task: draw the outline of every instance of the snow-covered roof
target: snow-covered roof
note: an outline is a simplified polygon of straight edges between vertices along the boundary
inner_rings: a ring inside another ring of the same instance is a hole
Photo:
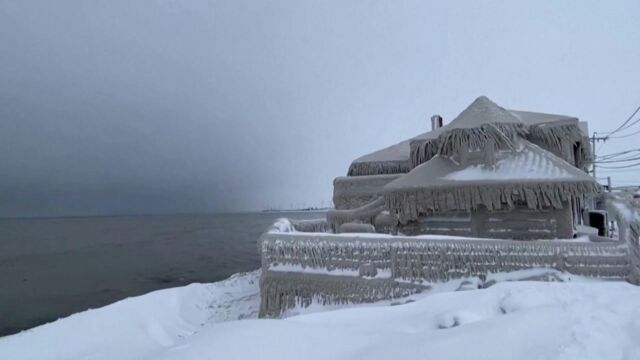
[[[528,129],[536,128],[532,137],[538,136],[546,142],[558,147],[558,137],[565,138],[574,138],[575,133],[580,132],[580,136],[588,136],[588,132],[576,117],[564,115],[515,110],[508,110],[500,106],[485,96],[480,96],[454,119],[443,127],[424,133],[391,146],[381,149],[360,157],[353,161],[349,170],[349,175],[368,175],[398,173],[406,173],[412,168],[426,161],[439,152],[440,143],[448,142],[449,152],[455,152],[460,144],[469,142],[473,143],[485,140],[487,136],[492,137],[499,143],[503,140],[504,134],[510,135],[514,132],[524,136]],[[564,128],[562,132],[553,128]]]
[[[456,184],[463,185],[482,183],[493,183],[521,181],[528,182],[549,182],[560,181],[564,182],[581,181],[595,182],[593,178],[550,152],[526,141],[521,141],[521,149],[513,151],[502,151],[498,152],[496,164],[492,166],[481,164],[473,164],[463,165],[448,157],[437,156],[412,170],[407,174],[393,181],[385,186],[385,190],[390,190],[413,188],[422,188],[443,185],[451,186]]]
[[[531,125],[535,125],[547,123],[551,123],[563,121],[575,121],[579,120],[576,117],[565,115],[554,114],[535,112],[515,110],[507,110],[514,115],[519,119],[526,124]]]
[[[599,186],[593,177],[546,150],[522,139],[517,150],[497,152],[495,165],[487,165],[476,162],[462,165],[452,158],[439,155],[415,168],[408,173],[386,185],[384,189],[385,196],[393,206],[402,211],[409,209],[412,214],[417,214],[416,207],[427,208],[436,211],[443,211],[455,209],[471,209],[483,204],[490,209],[502,207],[505,203],[511,206],[517,201],[524,201],[530,208],[561,207],[563,202],[573,196],[599,191]]]
[[[363,156],[353,161],[350,166],[348,172],[348,176],[378,175],[387,174],[406,173],[411,169],[409,161],[410,145],[411,138],[393,145]]]
[[[409,152],[409,146],[411,139],[406,140],[401,142],[379,150],[373,152],[366,155],[360,157],[353,161],[355,163],[371,162],[392,161],[404,161],[408,160]]]
[[[485,96],[480,96],[447,125],[447,130],[458,129],[463,129],[476,128],[489,123],[521,124],[525,124],[521,119],[509,111],[503,108]]]
[[[351,163],[348,174],[350,176],[388,174],[405,173],[409,171],[412,167],[409,160],[411,151],[410,147],[412,142],[420,142],[437,139],[439,135],[445,131],[445,127],[427,132],[401,142],[365,155],[358,158]]]
[[[574,167],[558,166],[543,152],[531,151],[525,148],[525,150],[517,152],[510,156],[498,160],[495,166],[490,167],[483,165],[471,165],[459,170],[454,171],[446,175],[443,179],[453,181],[481,181],[485,180],[496,181],[510,181],[524,179],[531,180],[544,179],[547,181],[552,181],[576,178],[576,176],[567,171]]]

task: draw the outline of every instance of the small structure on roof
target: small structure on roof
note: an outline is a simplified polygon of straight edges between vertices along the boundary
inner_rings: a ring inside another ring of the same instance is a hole
[[[313,221],[290,221],[283,218],[259,239],[262,264],[260,316],[276,316],[295,306],[306,306],[315,301],[327,303],[360,303],[400,297],[427,290],[430,282],[509,271],[543,267],[588,276],[625,280],[640,284],[640,213],[608,200],[593,201],[593,197],[602,197],[600,185],[587,172],[592,158],[586,124],[571,116],[507,110],[482,95],[444,127],[439,118],[432,119],[433,130],[353,160],[347,175],[334,179],[334,209],[327,213],[326,218]],[[582,217],[590,203],[608,203],[607,208],[619,225],[618,240],[601,236]]]

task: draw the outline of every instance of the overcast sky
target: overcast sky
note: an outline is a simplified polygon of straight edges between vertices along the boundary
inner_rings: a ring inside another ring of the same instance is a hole
[[[430,114],[441,113],[448,122],[482,93],[506,108],[574,115],[589,122],[592,131],[609,131],[626,119],[640,103],[640,1],[481,1],[248,1],[242,0],[142,1],[0,0],[0,217],[218,211],[329,204],[333,178],[345,174],[351,159],[428,130]],[[608,142],[602,154],[639,146],[640,136]],[[640,178],[639,171],[610,173],[619,184]]]

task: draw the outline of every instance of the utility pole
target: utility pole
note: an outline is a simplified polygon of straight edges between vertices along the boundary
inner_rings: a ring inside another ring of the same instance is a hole
[[[596,176],[596,144],[599,140],[604,142],[609,138],[607,137],[599,137],[597,136],[597,132],[594,132],[592,138],[591,136],[592,148],[593,159],[592,168],[592,172],[594,179]]]

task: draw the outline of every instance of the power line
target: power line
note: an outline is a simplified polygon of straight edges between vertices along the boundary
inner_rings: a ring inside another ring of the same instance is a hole
[[[628,154],[633,152],[637,152],[640,151],[640,148],[636,148],[638,149],[632,149],[615,153],[608,154],[596,157],[599,159],[606,160],[618,157],[622,155]]]
[[[640,130],[637,131],[630,134],[615,136],[609,138],[617,139],[622,138],[626,138],[640,133]],[[638,119],[639,120],[640,122],[640,119]]]
[[[632,126],[640,121],[640,119],[638,119],[631,124],[627,125],[634,117],[640,110],[640,104],[631,115],[617,128],[611,132],[607,133],[603,141],[603,145],[597,150],[602,150],[603,147],[606,146],[606,141],[610,138],[622,138],[631,136],[636,134],[640,131],[630,134],[624,135],[617,137],[612,137],[612,135],[622,130],[628,129]],[[596,147],[595,132],[592,138],[594,156],[595,158]],[[593,164],[593,173],[595,176],[595,169],[597,165]]]
[[[619,131],[623,131],[628,129],[632,127],[634,125],[640,122],[640,118],[638,118],[638,119],[620,129]],[[611,135],[610,133],[609,135]],[[636,111],[637,113],[637,110]]]
[[[621,131],[624,130],[626,130],[630,128],[634,125],[640,122],[640,118],[637,119],[633,122],[624,127]]]
[[[623,151],[607,154],[600,156],[601,157],[611,157],[629,153],[631,152],[640,151],[640,148],[635,148],[633,149],[623,150]]]
[[[627,161],[631,159],[633,159],[639,156],[640,156],[640,154],[628,154],[628,155],[622,158],[618,156],[618,157],[601,158],[594,161],[594,162],[599,163],[616,162]]]
[[[635,173],[640,172],[640,169],[633,169],[615,170],[603,169],[602,172],[607,173]]]
[[[631,157],[633,158],[629,158],[612,160],[596,161],[595,163],[601,164],[618,163],[632,161],[640,160],[640,157]]]
[[[595,131],[591,138],[594,160],[598,158],[596,154],[599,149],[600,151],[606,145],[605,142],[613,135],[622,130],[628,129],[640,121],[640,119],[638,119],[629,124],[630,122],[640,110],[640,104],[633,112],[621,125],[611,132],[607,133],[606,137],[598,137]],[[613,163],[638,160],[638,158],[629,158],[616,161],[611,160],[613,158],[623,154],[615,155],[611,154],[609,158],[602,158],[600,159],[602,163]],[[601,166],[605,169],[620,169],[632,167],[640,165],[640,163],[635,164],[630,164],[618,167],[613,167]],[[592,175],[596,177],[596,170],[598,161],[594,161],[592,164]],[[640,129],[639,131],[620,136],[612,138],[625,138],[640,133]],[[602,140],[603,144],[598,150],[596,145]],[[604,160],[609,160],[611,161],[602,161]]]
[[[621,130],[622,130],[623,127],[632,120],[635,115],[640,111],[640,104],[633,113],[628,118],[625,122],[617,128],[611,132],[607,133],[607,138],[612,135]]]
[[[636,163],[619,166],[602,166],[601,164],[600,168],[607,169],[621,169],[630,168],[638,166],[640,166],[640,162]]]

